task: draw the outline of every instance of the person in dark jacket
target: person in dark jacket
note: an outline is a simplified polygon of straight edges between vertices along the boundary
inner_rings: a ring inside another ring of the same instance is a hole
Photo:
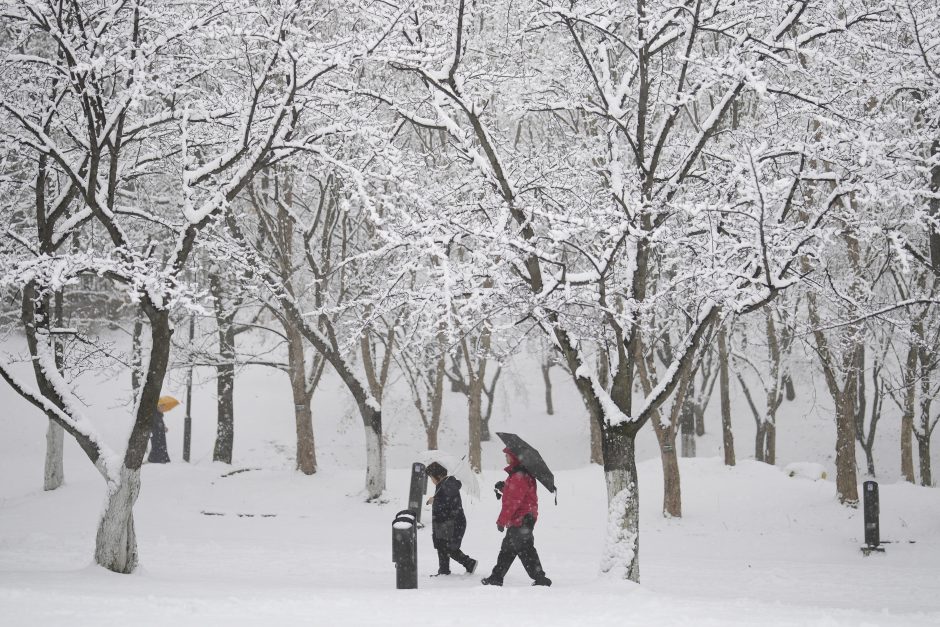
[[[538,517],[538,501],[535,478],[521,465],[519,460],[507,447],[504,451],[508,465],[505,469],[508,475],[506,481],[497,483],[496,487],[497,497],[502,499],[502,507],[497,522],[497,529],[505,534],[496,563],[490,576],[481,580],[484,585],[502,586],[504,578],[517,555],[527,573],[534,580],[532,585],[543,586],[551,586],[552,582],[545,574],[534,544],[533,530]]]
[[[469,573],[473,573],[477,565],[477,560],[471,558],[462,552],[460,548],[467,525],[460,494],[461,482],[447,473],[447,469],[437,462],[432,462],[426,469],[426,473],[435,485],[435,494],[428,500],[432,505],[432,530],[433,546],[437,550],[439,559],[439,569],[436,576],[450,574],[450,560],[452,559],[462,565]]]
[[[152,463],[169,463],[170,459],[168,454],[167,447],[166,434],[167,428],[164,422],[164,415],[160,410],[155,408],[152,415],[150,436],[151,446],[148,461]]]

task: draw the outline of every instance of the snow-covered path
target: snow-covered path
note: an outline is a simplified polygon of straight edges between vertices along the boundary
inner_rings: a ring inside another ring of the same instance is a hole
[[[419,427],[404,400],[387,402],[390,471],[387,505],[363,504],[362,429],[335,385],[324,385],[317,398],[316,417],[321,471],[311,478],[293,472],[293,424],[286,376],[267,370],[249,370],[239,379],[236,466],[209,463],[215,426],[213,398],[204,386],[194,398],[193,464],[180,463],[182,414],[169,413],[171,465],[144,465],[136,521],[142,566],[134,576],[115,575],[91,565],[97,519],[105,494],[104,482],[74,443],[66,439],[66,486],[48,494],[41,490],[45,422],[31,407],[0,386],[0,626],[288,625],[499,626],[826,625],[940,625],[940,491],[887,481],[881,483],[882,538],[894,541],[883,555],[861,556],[862,514],[837,505],[833,482],[788,478],[781,468],[744,460],[731,470],[714,457],[680,460],[684,518],[672,521],[661,518],[662,472],[651,428],[640,435],[642,586],[603,580],[598,573],[607,517],[602,470],[586,466],[588,432],[582,405],[567,380],[557,380],[556,416],[547,416],[519,383],[509,384],[494,417],[494,430],[517,431],[539,446],[557,473],[558,507],[543,490],[536,542],[553,587],[533,589],[517,563],[501,590],[478,584],[494,563],[501,539],[495,527],[498,504],[490,488],[502,475],[499,443],[484,443],[481,501],[466,504],[469,525],[463,548],[481,562],[477,575],[428,578],[437,568],[428,528],[419,532],[420,589],[395,591],[390,541],[392,519],[407,498],[408,464],[424,446]],[[812,406],[812,395],[802,394],[778,440],[784,464],[801,460],[825,461],[833,440],[825,408]],[[115,448],[126,442],[125,382],[94,377],[82,388],[96,424]],[[465,399],[451,394],[441,444],[452,451],[465,451]],[[897,440],[886,424],[879,467],[888,475],[897,464],[890,454]],[[743,458],[752,426],[742,418],[735,423]],[[698,450],[715,451],[717,427],[703,437]],[[239,467],[253,470],[222,478]]]
[[[497,471],[485,472],[483,500],[467,505],[470,527],[463,547],[482,564],[478,574],[429,579],[437,564],[427,528],[419,533],[421,574],[418,591],[396,591],[390,553],[390,522],[405,496],[406,471],[390,472],[390,504],[364,505],[356,494],[361,484],[360,474],[327,470],[309,479],[280,469],[259,469],[222,478],[232,468],[216,464],[146,466],[137,514],[142,566],[137,575],[121,576],[90,566],[94,525],[104,486],[92,476],[76,479],[58,493],[2,491],[0,506],[0,603],[4,625],[468,625],[940,625],[940,500],[936,491],[904,485],[882,485],[882,537],[905,542],[888,545],[886,554],[865,558],[860,555],[861,514],[836,505],[831,483],[789,478],[780,470],[749,461],[727,470],[717,459],[683,460],[685,519],[664,521],[658,514],[661,478],[658,461],[642,463],[642,587],[598,578],[597,567],[603,540],[603,480],[598,468],[559,472],[560,502],[556,508],[543,492],[542,515],[535,534],[546,570],[555,582],[551,589],[532,588],[520,566],[515,565],[501,590],[480,586],[479,579],[492,565],[500,540],[494,524],[497,504],[485,487],[498,478]]]

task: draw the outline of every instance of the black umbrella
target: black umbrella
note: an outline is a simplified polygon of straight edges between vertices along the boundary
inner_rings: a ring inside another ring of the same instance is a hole
[[[496,432],[509,449],[519,459],[522,466],[551,492],[556,492],[553,474],[537,450],[515,434]]]

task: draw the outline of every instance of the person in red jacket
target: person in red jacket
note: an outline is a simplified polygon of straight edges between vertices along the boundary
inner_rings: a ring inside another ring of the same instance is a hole
[[[538,501],[535,478],[521,465],[519,460],[507,447],[504,451],[508,465],[505,469],[508,475],[506,481],[497,484],[497,498],[502,498],[502,508],[497,521],[498,530],[505,533],[497,560],[490,576],[482,579],[482,584],[502,586],[504,577],[517,555],[527,573],[533,580],[533,585],[548,586],[552,584],[542,568],[534,542],[533,530],[538,517]]]

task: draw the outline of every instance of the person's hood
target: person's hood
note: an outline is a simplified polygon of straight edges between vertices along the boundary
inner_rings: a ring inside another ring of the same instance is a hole
[[[508,472],[511,472],[519,466],[521,462],[514,452],[507,447],[502,450],[506,454],[510,457],[510,464],[504,469]]]

